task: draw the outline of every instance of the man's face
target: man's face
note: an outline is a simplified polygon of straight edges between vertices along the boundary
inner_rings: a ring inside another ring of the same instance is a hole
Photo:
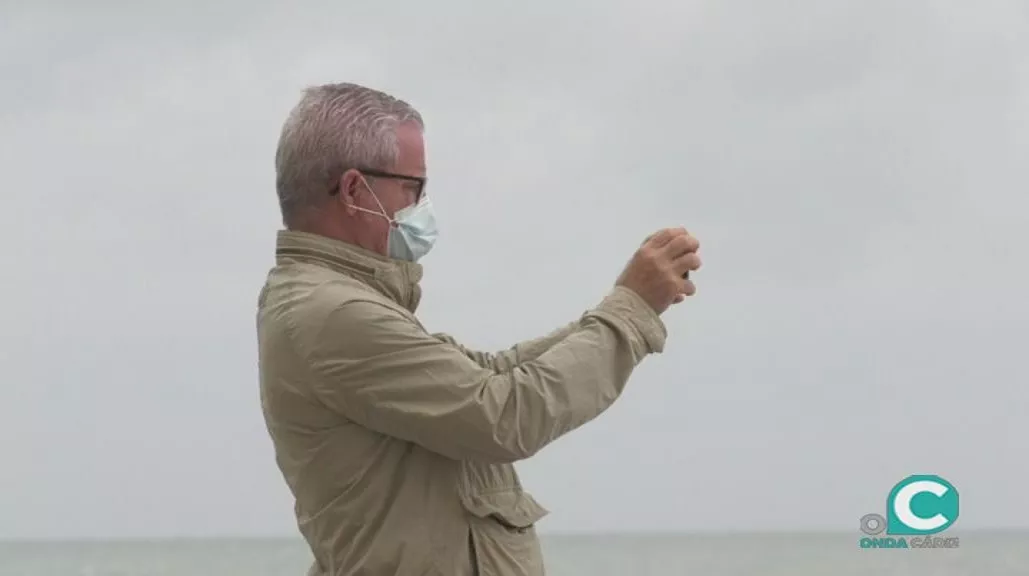
[[[342,202],[346,221],[344,225],[353,242],[367,249],[386,255],[390,221],[398,211],[417,202],[424,193],[424,187],[418,180],[426,177],[424,141],[421,131],[416,124],[404,124],[397,129],[398,151],[398,162],[392,167],[379,173],[371,171],[365,173],[355,170],[348,171],[341,179],[338,201]]]

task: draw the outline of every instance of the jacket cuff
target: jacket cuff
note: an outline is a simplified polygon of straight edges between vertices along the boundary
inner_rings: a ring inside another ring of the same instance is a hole
[[[663,351],[667,336],[666,326],[651,306],[632,290],[621,286],[616,286],[612,292],[603,300],[597,308],[598,312],[606,313],[629,325],[642,339],[651,353],[659,353]]]

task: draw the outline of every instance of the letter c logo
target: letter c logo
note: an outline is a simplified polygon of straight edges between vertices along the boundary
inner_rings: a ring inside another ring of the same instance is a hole
[[[908,477],[896,485],[891,491],[887,500],[887,533],[898,535],[922,535],[938,533],[953,524],[958,519],[958,494],[956,488],[941,477],[928,475],[918,475]]]

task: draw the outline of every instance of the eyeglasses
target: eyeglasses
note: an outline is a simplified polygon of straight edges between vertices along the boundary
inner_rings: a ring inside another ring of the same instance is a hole
[[[357,170],[367,177],[392,179],[415,183],[417,187],[415,191],[415,201],[418,202],[423,195],[427,179],[424,177],[419,177],[399,174],[383,171],[359,168]],[[339,193],[339,182],[338,181],[329,192],[329,196],[333,196]]]

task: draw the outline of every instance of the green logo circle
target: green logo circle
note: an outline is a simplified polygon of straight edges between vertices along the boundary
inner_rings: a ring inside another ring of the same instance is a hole
[[[959,513],[959,495],[957,490],[951,483],[937,475],[911,475],[894,486],[887,497],[887,533],[893,535],[924,535],[935,534],[947,529],[957,520]]]

